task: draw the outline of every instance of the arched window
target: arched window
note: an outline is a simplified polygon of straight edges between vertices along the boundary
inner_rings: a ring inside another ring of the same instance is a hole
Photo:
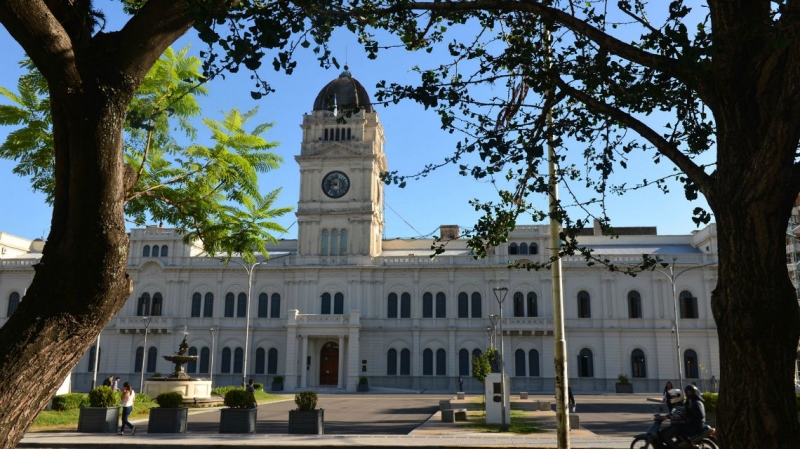
[[[529,248],[529,253],[532,255],[537,255],[539,252],[537,243],[530,243]]]
[[[264,349],[259,347],[256,352],[255,373],[258,374],[265,374],[266,357],[266,353]]]
[[[591,312],[590,295],[585,291],[580,291],[577,296],[578,308],[578,318],[591,318]]]
[[[396,293],[389,293],[387,301],[387,318],[397,318],[398,314],[397,312],[398,306],[398,299]]]
[[[150,307],[150,297],[149,293],[145,292],[138,298],[137,309],[137,316],[145,316],[149,315]]]
[[[271,348],[268,352],[267,374],[276,374],[278,370],[278,350],[275,348]]]
[[[258,318],[264,318],[268,317],[268,294],[263,292],[259,294],[258,305],[258,310],[257,314]]]
[[[515,292],[513,298],[513,311],[514,317],[524,317],[524,298],[523,293],[519,292]]]
[[[7,317],[11,317],[15,313],[19,306],[20,302],[20,294],[17,292],[12,292],[9,296],[9,301],[7,309]]]
[[[247,317],[247,294],[243,292],[238,294],[237,301],[237,317]]]
[[[538,317],[538,311],[537,296],[535,292],[529,292],[527,295],[527,317]]]
[[[438,349],[436,352],[436,376],[446,376],[446,351],[443,349]]]
[[[320,313],[323,314],[331,314],[331,294],[326,292],[321,295],[321,309]]]
[[[336,293],[334,296],[334,309],[333,313],[338,315],[342,315],[344,312],[344,298],[342,293]]]
[[[159,246],[157,245],[153,245],[152,250],[152,257],[159,257]]]
[[[528,375],[531,377],[540,377],[539,366],[539,352],[535,349],[531,349],[528,354],[529,362],[529,368]]]
[[[231,352],[230,348],[226,347],[222,350],[220,373],[227,374],[231,372]]]
[[[517,255],[519,250],[518,245],[515,243],[510,243],[508,247],[508,251],[509,255]]]
[[[204,308],[203,315],[205,317],[212,317],[213,315],[213,309],[214,297],[213,293],[208,292],[205,296]]]
[[[472,357],[480,357],[482,353],[480,349],[476,348],[477,349],[473,349],[472,353]]]
[[[329,140],[328,135],[328,130],[326,127],[324,130],[324,139],[322,139],[326,141]]]
[[[466,348],[459,349],[459,376],[470,376],[469,368],[470,370],[470,357],[469,352]]]
[[[392,348],[387,353],[387,375],[397,375],[397,351]]]
[[[237,374],[241,374],[243,370],[243,360],[244,352],[241,347],[237,347],[234,351],[233,373]]]
[[[423,352],[423,375],[433,375],[433,351],[427,347]]]
[[[628,293],[628,306],[629,318],[642,318],[642,311],[641,296],[638,291],[633,290]]]
[[[520,377],[526,377],[526,355],[524,349],[516,349],[514,357],[514,362],[515,376]]]
[[[410,349],[405,348],[400,351],[400,375],[411,375],[410,362]]]
[[[195,292],[192,297],[191,310],[191,317],[201,317],[202,301],[202,296],[199,292]]]
[[[149,245],[145,245],[143,248],[142,253],[142,257],[150,257],[150,247]]]
[[[194,374],[197,373],[197,359],[192,359],[194,360],[190,360],[187,364],[186,372],[190,374]],[[190,347],[188,353],[189,356],[197,356],[198,354],[198,349],[195,347]]]
[[[699,378],[698,369],[698,360],[696,352],[690,349],[684,352],[684,356],[685,374],[687,379],[694,379]]]
[[[280,294],[276,293],[271,294],[271,299],[270,318],[280,318],[281,303],[281,299]]]
[[[640,349],[634,349],[631,354],[631,367],[632,377],[637,378],[646,378],[646,368],[645,357],[644,352]]]
[[[423,295],[423,302],[422,306],[423,306],[422,314],[423,318],[433,318],[433,295],[429,292],[425,292]]]
[[[469,298],[467,293],[461,292],[458,296],[458,303],[457,310],[458,318],[469,318]]]
[[[97,345],[93,345],[89,351],[89,358],[87,368],[87,372],[93,372],[95,365],[95,357]],[[97,365],[99,368],[100,357],[102,354],[102,348],[100,348],[99,355],[97,361]]]
[[[473,292],[471,296],[471,306],[472,318],[481,318],[482,314],[482,299],[481,294],[477,292]]]
[[[332,229],[330,235],[330,251],[329,251],[331,256],[337,256],[338,254],[338,230],[334,229]]]
[[[401,294],[400,311],[400,318],[411,318],[411,298],[410,294],[406,292]]]
[[[528,253],[528,245],[524,242],[519,245],[519,254],[522,255],[527,255]]]
[[[143,372],[142,371],[143,361],[143,357],[144,351],[142,346],[138,346],[135,352],[134,372],[139,373]]]
[[[340,232],[340,243],[339,254],[343,256],[347,255],[347,234],[348,234],[346,229],[342,229]]]
[[[210,351],[208,347],[204,347],[200,350],[199,365],[199,372],[206,374],[210,372],[209,367]]]
[[[682,291],[679,296],[680,314],[681,319],[694,319],[698,318],[697,298],[692,296],[690,292],[686,291]]]
[[[235,301],[235,296],[232,292],[228,292],[225,297],[224,312],[224,317],[234,317]]]
[[[446,297],[443,292],[439,292],[436,296],[436,318],[446,318]]]
[[[156,292],[153,296],[151,311],[151,316],[162,316],[163,308],[163,298],[160,292]]]
[[[162,245],[161,248],[161,257],[168,257],[168,246],[166,245]]]
[[[147,371],[145,371],[149,373],[153,373],[156,371],[156,367],[158,359],[158,352],[157,348],[153,346],[148,349],[147,358]]]
[[[327,229],[323,229],[322,231],[321,238],[321,244],[320,253],[323,257],[328,255],[328,242],[329,234]]]
[[[578,377],[594,377],[593,368],[593,355],[591,350],[587,348],[582,348],[578,356]]]

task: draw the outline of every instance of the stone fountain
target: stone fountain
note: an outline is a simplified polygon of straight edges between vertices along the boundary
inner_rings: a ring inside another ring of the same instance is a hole
[[[165,377],[152,377],[147,379],[144,386],[144,393],[151,397],[155,398],[160,393],[176,391],[182,394],[185,402],[197,399],[205,399],[211,397],[211,381],[206,379],[193,378],[186,373],[184,369],[184,365],[189,362],[198,360],[198,356],[194,355],[188,355],[189,345],[187,341],[187,334],[184,334],[183,340],[179,346],[178,352],[173,355],[162,356],[163,358],[175,364],[173,373]]]

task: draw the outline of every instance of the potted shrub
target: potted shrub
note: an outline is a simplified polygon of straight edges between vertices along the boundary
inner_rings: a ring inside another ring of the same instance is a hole
[[[276,391],[283,391],[284,377],[282,376],[277,376],[273,377],[271,389],[273,392]]]
[[[243,389],[233,389],[225,393],[224,399],[224,403],[228,408],[221,409],[219,433],[255,433],[256,429],[257,408],[251,408],[254,401],[253,394]]]
[[[291,434],[324,434],[324,409],[316,409],[317,399],[317,394],[312,391],[299,392],[295,396],[295,401],[298,409],[289,411],[289,425],[288,432]]]
[[[151,408],[148,423],[148,433],[177,433],[182,434],[186,433],[188,417],[188,407],[183,407],[183,397],[181,393],[177,392],[166,392],[158,395],[155,399],[159,406],[156,408]]]
[[[616,389],[616,393],[633,393],[633,385],[629,381],[628,377],[623,374],[619,374],[618,381],[615,385]]]
[[[369,391],[368,378],[366,377],[361,377],[359,378],[359,382],[357,385],[357,391],[360,392],[365,392]]]
[[[118,425],[120,413],[119,402],[119,394],[113,391],[110,387],[104,386],[100,386],[89,392],[89,407],[82,406],[79,413],[78,432],[105,433],[116,433]]]

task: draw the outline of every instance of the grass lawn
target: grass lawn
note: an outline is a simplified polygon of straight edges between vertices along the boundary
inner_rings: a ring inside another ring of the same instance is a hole
[[[508,433],[517,434],[523,434],[540,433],[544,431],[539,428],[533,417],[520,410],[510,410],[510,421]],[[488,433],[500,433],[499,425],[495,424],[486,424],[485,419],[485,411],[472,411],[467,414],[470,427],[476,431]]]
[[[79,409],[62,411],[49,411],[45,410],[39,413],[33,424],[28,430],[30,432],[40,432],[70,430],[75,431],[77,428],[79,417]],[[154,400],[150,401],[137,401],[130,418],[132,420],[147,418],[149,415],[149,408],[158,406]],[[278,395],[267,393],[259,390],[255,394],[257,402],[260,404],[289,399],[293,397],[286,395]],[[202,408],[190,408],[190,413],[203,410]]]

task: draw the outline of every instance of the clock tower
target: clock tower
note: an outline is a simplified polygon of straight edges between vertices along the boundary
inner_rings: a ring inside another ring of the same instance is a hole
[[[348,256],[376,256],[380,254],[384,223],[383,208],[383,185],[379,175],[387,169],[383,145],[385,140],[382,126],[365,89],[350,73],[346,67],[340,76],[324,86],[315,99],[312,112],[304,115],[302,124],[303,136],[300,155],[295,158],[300,167],[301,178],[300,195],[297,211],[298,233],[298,253],[304,256],[318,256],[326,263],[346,263]]]

